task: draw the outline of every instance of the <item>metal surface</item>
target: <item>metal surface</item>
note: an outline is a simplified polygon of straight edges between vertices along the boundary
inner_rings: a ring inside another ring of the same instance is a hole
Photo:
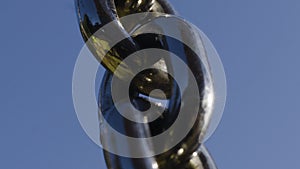
[[[177,53],[185,62],[191,70],[197,81],[200,96],[199,111],[195,123],[190,131],[182,141],[170,150],[156,156],[145,158],[127,158],[104,151],[106,164],[109,169],[169,169],[173,168],[184,169],[215,169],[216,167],[208,152],[199,140],[200,136],[204,134],[206,129],[204,125],[205,121],[204,115],[208,109],[206,104],[203,104],[203,100],[208,93],[207,88],[210,89],[212,84],[209,73],[204,70],[203,65],[199,57],[183,44],[169,37],[152,34],[148,34],[143,36],[130,37],[122,41],[108,52],[105,59],[99,59],[96,50],[108,50],[103,43],[102,48],[95,49],[91,47],[90,49],[94,55],[102,64],[107,70],[100,89],[99,98],[99,105],[103,113],[103,117],[118,131],[131,137],[152,137],[166,130],[174,121],[178,115],[178,110],[181,105],[181,97],[179,93],[177,83],[166,72],[156,70],[161,69],[172,70],[172,65],[166,60],[161,64],[153,66],[158,69],[148,69],[138,74],[132,82],[129,93],[131,102],[125,104],[133,104],[137,109],[142,110],[147,109],[151,104],[158,109],[164,109],[163,113],[160,118],[150,123],[135,123],[121,116],[116,109],[111,97],[111,85],[112,77],[117,66],[129,55],[142,49],[151,48],[157,48],[166,50],[182,48],[183,50]],[[141,12],[156,12],[172,14],[175,13],[170,4],[163,0],[92,0],[75,0],[76,10],[82,35],[85,41],[93,37],[94,33],[102,27],[110,22],[115,21],[115,28],[116,34],[129,34],[124,29],[119,19],[120,17]],[[158,88],[165,93],[166,98],[162,101],[160,95],[150,95],[151,91]],[[188,85],[183,93],[187,97],[192,97],[195,93],[189,89]],[[102,142],[106,142],[106,144],[114,144],[113,139],[102,135]],[[147,147],[128,147],[134,151],[148,151]],[[148,62],[137,58],[135,63]],[[189,124],[189,120],[195,120],[187,118],[186,124]],[[184,106],[193,106],[186,102]],[[124,78],[120,75],[116,75],[121,79]]]

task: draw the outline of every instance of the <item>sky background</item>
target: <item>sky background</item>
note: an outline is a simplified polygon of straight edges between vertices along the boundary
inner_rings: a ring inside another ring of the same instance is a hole
[[[220,169],[251,169],[255,168],[264,169],[300,168],[299,158],[300,150],[300,98],[300,78],[299,74],[300,56],[300,0],[294,0],[197,0],[170,0],[182,17],[197,25],[211,40],[215,46],[223,62],[227,78],[228,91],[227,102],[222,120],[214,135],[206,142],[207,146]],[[0,10],[0,149],[0,168],[15,169],[104,169],[100,148],[89,139],[82,129],[76,117],[72,100],[72,75],[75,62],[83,43],[75,15],[74,4],[72,0],[7,0],[1,1]]]

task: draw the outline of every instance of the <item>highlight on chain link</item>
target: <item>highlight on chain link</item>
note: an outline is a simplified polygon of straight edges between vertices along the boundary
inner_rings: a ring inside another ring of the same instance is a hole
[[[108,152],[126,157],[136,158],[151,157],[166,152],[174,147],[194,131],[198,132],[197,138],[200,143],[205,142],[215,131],[222,117],[226,96],[226,82],[225,75],[221,61],[213,45],[204,33],[192,24],[176,16],[157,13],[137,13],[120,18],[123,28],[128,34],[119,31],[120,22],[114,21],[100,28],[84,45],[77,59],[73,75],[72,89],[74,106],[79,121],[86,134],[98,145]],[[139,44],[137,51],[126,50],[123,45],[129,37]],[[121,50],[125,56],[119,56]]]

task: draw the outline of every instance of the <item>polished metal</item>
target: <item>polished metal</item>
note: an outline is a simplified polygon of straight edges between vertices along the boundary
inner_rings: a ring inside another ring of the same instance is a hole
[[[132,104],[138,109],[142,111],[151,106],[164,110],[160,118],[152,122],[146,124],[133,122],[121,116],[116,109],[112,99],[111,89],[112,77],[117,66],[129,55],[142,49],[153,48],[157,48],[167,50],[178,54],[185,62],[191,70],[196,79],[200,93],[195,93],[201,96],[201,103],[199,103],[199,111],[195,123],[190,131],[182,141],[170,150],[156,156],[145,158],[130,158],[117,155],[104,151],[105,159],[108,169],[216,169],[214,162],[199,138],[206,132],[204,113],[209,109],[203,100],[210,91],[212,83],[210,73],[205,70],[203,64],[195,53],[187,46],[170,37],[153,34],[147,34],[142,36],[130,37],[122,41],[111,49],[106,49],[104,44],[102,49],[89,48],[97,59],[97,54],[96,50],[109,50],[104,59],[98,59],[107,70],[100,86],[99,99],[99,106],[104,117],[116,130],[125,135],[132,137],[150,137],[158,135],[167,129],[176,120],[181,102],[181,97],[192,97],[196,94],[189,89],[188,84],[184,92],[184,96],[180,96],[178,87],[176,81],[164,71],[158,69],[163,69],[172,70],[172,65],[166,60],[152,69],[148,69],[139,73],[133,80],[131,84],[129,93],[131,102],[126,104]],[[175,14],[174,10],[168,2],[164,0],[75,0],[76,10],[83,39],[86,41],[92,37],[95,32],[105,25],[116,20],[116,30],[120,34],[130,34],[125,31],[119,18],[126,15],[143,12],[155,12],[171,14]],[[149,95],[155,89],[159,89],[163,91],[166,97],[164,98],[159,95]],[[108,144],[114,144],[113,140],[109,138],[100,138]],[[195,119],[187,118],[186,124]],[[171,51],[179,48],[184,49],[180,51]],[[120,75],[115,75],[120,79],[124,78]],[[184,106],[193,106],[186,102]],[[137,63],[141,62],[138,57]],[[129,147],[134,151],[134,147]]]

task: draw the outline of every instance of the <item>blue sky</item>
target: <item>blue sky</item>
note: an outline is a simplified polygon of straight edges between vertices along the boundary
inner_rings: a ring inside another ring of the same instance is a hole
[[[191,0],[187,1],[173,0],[171,2],[182,17],[193,23],[206,33],[216,47],[223,62],[227,77],[228,92],[227,101],[223,118],[218,129],[206,144],[220,169],[247,169],[260,168],[267,169],[300,168],[299,160],[300,146],[300,111],[299,107],[300,85],[299,67],[300,61],[299,53],[300,45],[300,0],[254,0],[250,1],[240,0],[217,1]],[[89,139],[81,128],[73,108],[71,88],[73,68],[78,54],[83,45],[83,41],[80,35],[72,0],[34,0],[24,1],[11,0],[1,2],[0,9],[0,78],[0,168],[17,169],[21,168],[66,169],[93,169],[104,168],[100,149]]]

